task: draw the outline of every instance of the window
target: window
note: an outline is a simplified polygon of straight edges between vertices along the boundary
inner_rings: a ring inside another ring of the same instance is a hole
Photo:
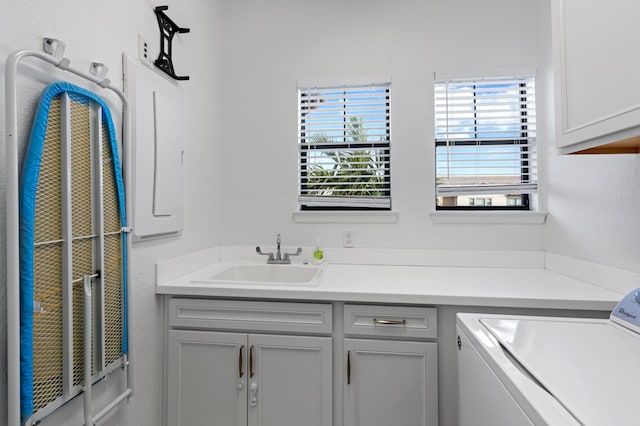
[[[302,210],[317,209],[340,210],[391,209],[390,178],[390,83],[363,86],[335,87],[306,87],[298,89],[299,119],[299,205]]]
[[[468,205],[471,206],[491,206],[492,204],[492,198],[470,197],[468,200]]]
[[[435,92],[436,203],[437,209],[529,209],[529,195],[537,190],[536,130],[534,77],[438,80],[436,75]]]
[[[514,196],[508,196],[507,199],[507,204],[510,206],[517,206],[522,205],[522,197]]]

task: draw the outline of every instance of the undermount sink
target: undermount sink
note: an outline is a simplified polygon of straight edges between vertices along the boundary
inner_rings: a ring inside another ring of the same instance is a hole
[[[278,265],[256,264],[231,264],[231,265],[217,272],[203,281],[227,284],[252,284],[273,285],[316,286],[319,280],[321,268],[314,265]]]

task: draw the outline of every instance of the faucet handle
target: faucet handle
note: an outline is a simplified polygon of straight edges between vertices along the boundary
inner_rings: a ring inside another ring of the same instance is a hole
[[[259,246],[256,246],[256,250],[257,254],[262,255],[268,256],[268,260],[273,260],[274,258],[274,254],[273,252],[267,253],[262,252]]]
[[[302,248],[300,247],[298,247],[295,253],[284,253],[283,258],[283,260],[288,261],[290,256],[297,256],[301,254],[302,252]]]

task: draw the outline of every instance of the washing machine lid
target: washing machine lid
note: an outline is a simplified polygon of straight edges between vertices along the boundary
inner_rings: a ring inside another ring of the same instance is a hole
[[[545,318],[536,319],[494,318],[484,318],[480,321],[510,354],[580,422],[587,425],[612,425],[637,424],[638,418],[637,410],[638,386],[640,382],[640,336],[635,333],[608,320],[564,319]]]

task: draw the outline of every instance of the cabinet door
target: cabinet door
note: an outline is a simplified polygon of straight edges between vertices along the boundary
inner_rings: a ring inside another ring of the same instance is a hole
[[[169,346],[167,388],[167,426],[246,426],[247,334],[170,330],[169,335]]]
[[[640,3],[636,0],[614,0],[591,2],[585,4],[584,0],[552,0],[554,68],[556,98],[557,146],[568,152],[617,141],[640,134],[638,127],[640,120],[640,81],[637,77],[640,72],[640,57],[635,53],[640,34],[637,18],[640,13]],[[590,142],[584,142],[594,138],[600,139]]]
[[[248,393],[248,425],[253,426],[299,426],[332,426],[332,371],[331,338],[298,336],[249,335],[250,359]]]
[[[437,347],[436,343],[349,339],[345,339],[344,349],[345,369],[345,426],[438,426],[437,400]]]

